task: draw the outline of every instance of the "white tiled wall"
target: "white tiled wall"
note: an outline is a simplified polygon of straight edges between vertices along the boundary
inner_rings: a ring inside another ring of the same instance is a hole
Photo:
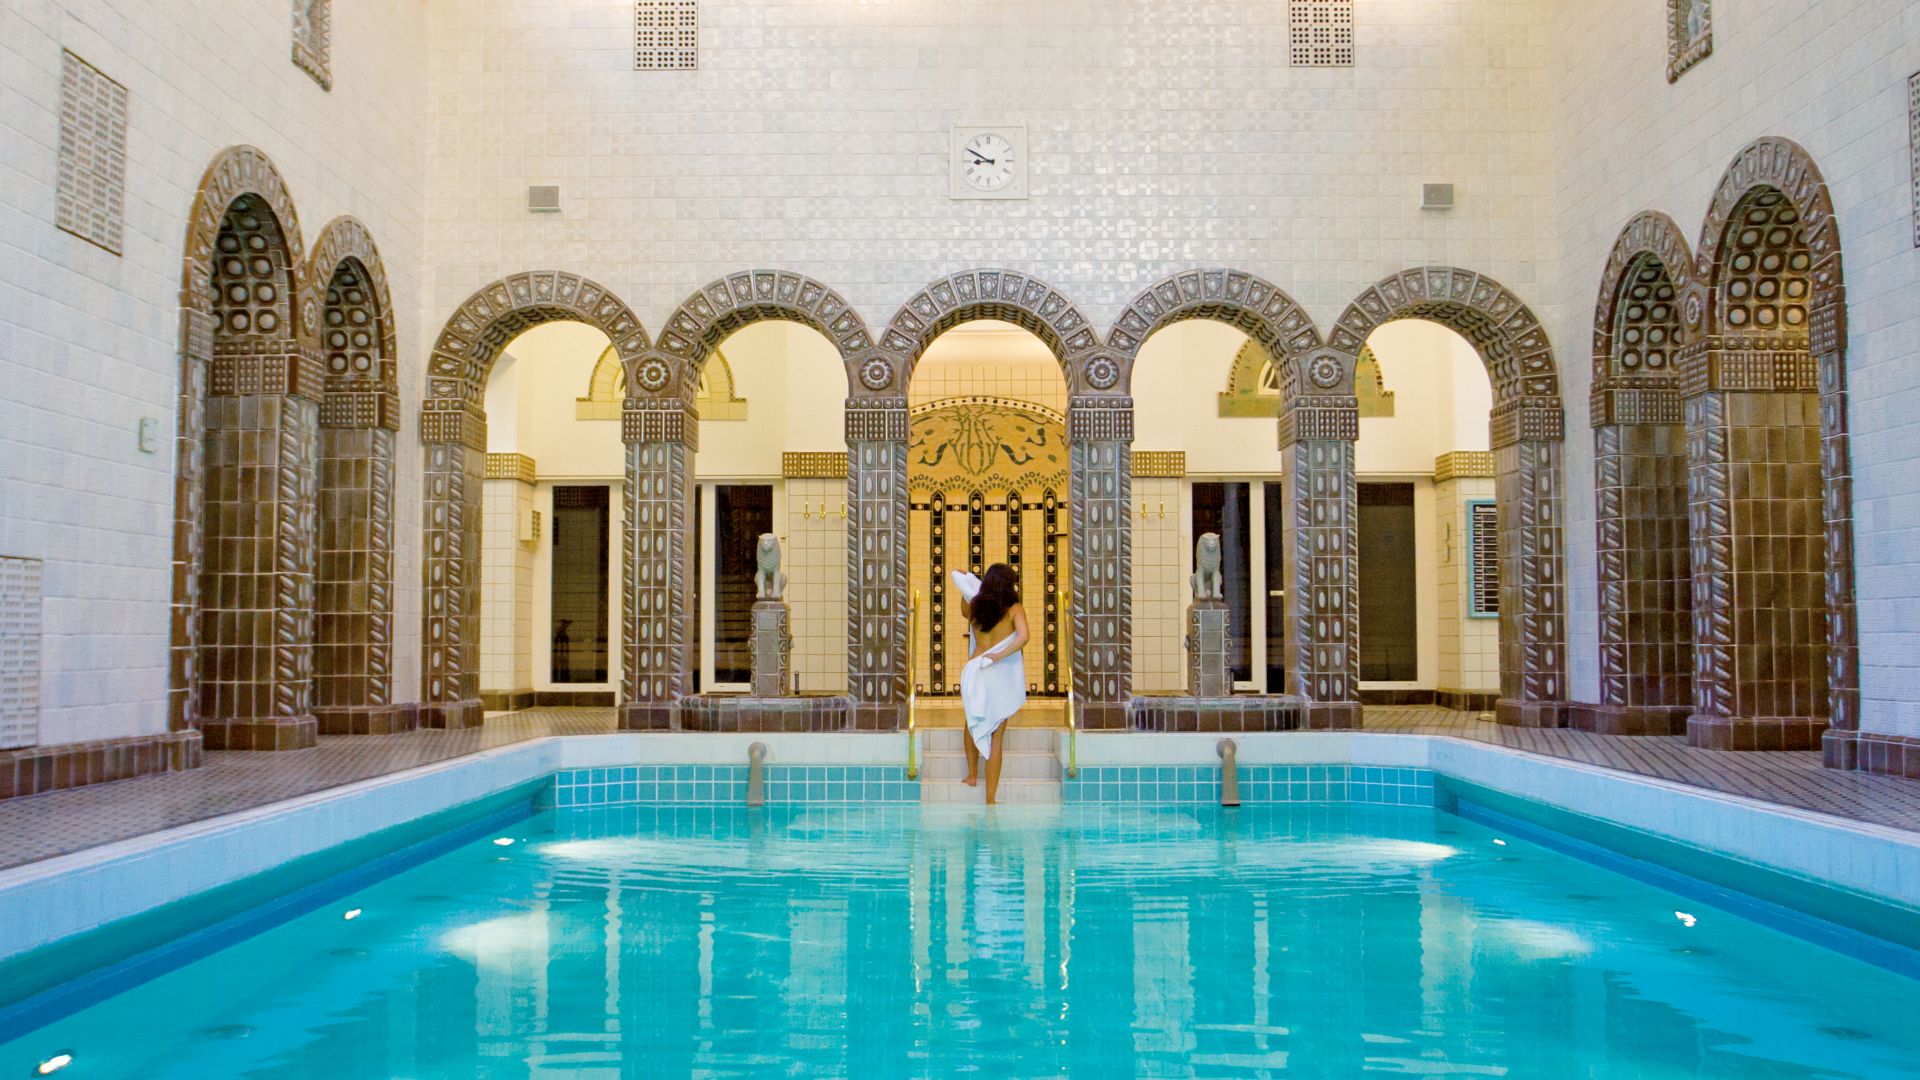
[[[442,320],[471,290],[509,271],[561,263],[615,289],[652,328],[697,288],[726,272],[762,265],[806,271],[840,290],[871,324],[880,324],[931,279],[971,265],[1029,270],[1063,290],[1103,329],[1132,295],[1164,273],[1203,264],[1241,266],[1282,283],[1326,326],[1363,287],[1400,268],[1438,262],[1484,269],[1527,296],[1537,291],[1538,260],[1550,252],[1550,80],[1542,5],[1532,0],[1374,0],[1357,6],[1355,67],[1328,70],[1288,66],[1287,4],[1238,0],[891,0],[703,0],[698,71],[633,72],[631,6],[599,0],[440,0],[431,5],[434,118],[429,324]],[[948,146],[953,124],[1023,122],[1029,131],[1030,199],[1013,201],[950,200]],[[1460,203],[1448,214],[1420,210],[1422,181],[1454,182]],[[565,211],[527,214],[527,184],[559,183]]]
[[[525,691],[533,689],[532,633],[535,543],[520,542],[520,521],[535,508],[535,487],[517,480],[489,479],[485,483],[483,504],[481,630],[481,688],[486,691]]]
[[[45,559],[43,742],[57,743],[162,731],[165,723],[180,269],[191,199],[209,162],[223,147],[246,142],[264,149],[286,176],[308,246],[331,216],[349,212],[367,223],[384,256],[397,309],[402,400],[418,402],[427,145],[426,6],[417,2],[341,4],[334,13],[334,91],[325,92],[291,62],[291,11],[285,2],[234,3],[11,0],[0,5],[0,399],[0,554]],[[129,99],[123,250],[119,257],[55,227],[61,54],[65,47],[127,88]],[[419,684],[419,458],[412,414],[405,409],[397,498],[394,678],[397,700],[413,700]],[[155,453],[140,451],[136,431],[143,417],[156,421]]]
[[[1134,690],[1145,693],[1186,691],[1184,610],[1188,593],[1185,567],[1189,559],[1182,542],[1184,516],[1181,500],[1182,482],[1176,478],[1134,478],[1133,483],[1133,560]]]
[[[786,520],[784,541],[790,626],[795,641],[791,658],[798,693],[846,692],[847,635],[846,580],[847,548],[847,521],[841,514],[846,505],[847,487],[845,479],[792,479],[785,481]]]
[[[1499,685],[1498,656],[1498,618],[1470,618],[1470,562],[1468,504],[1471,500],[1494,498],[1494,482],[1484,478],[1459,478],[1435,485],[1436,512],[1440,519],[1435,557],[1438,581],[1438,690],[1497,692]]]
[[[1721,175],[1739,149],[1760,136],[1784,136],[1805,146],[1825,175],[1834,199],[1845,264],[1850,338],[1848,360],[1865,728],[1920,736],[1920,641],[1910,615],[1920,598],[1920,503],[1914,496],[1913,463],[1920,450],[1920,252],[1912,241],[1906,81],[1920,66],[1920,7],[1907,0],[1860,0],[1817,4],[1772,0],[1715,3],[1713,54],[1669,86],[1665,79],[1664,0],[1555,0],[1542,41],[1557,83],[1552,91],[1554,192],[1560,262],[1541,311],[1559,353],[1568,432],[1566,476],[1571,693],[1579,701],[1598,700],[1598,635],[1588,349],[1597,290],[1608,253],[1620,229],[1639,210],[1664,210],[1698,246],[1699,229]]]

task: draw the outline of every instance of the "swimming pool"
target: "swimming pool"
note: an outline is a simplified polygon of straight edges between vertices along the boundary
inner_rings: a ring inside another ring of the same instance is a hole
[[[1842,1077],[1909,1076],[1920,1057],[1920,983],[1440,809],[1311,803],[1241,807],[1088,804],[991,814],[903,805],[624,806],[547,810],[496,827],[446,852],[0,1046],[0,1076],[70,1053],[64,1076],[972,1075],[1344,1075]]]

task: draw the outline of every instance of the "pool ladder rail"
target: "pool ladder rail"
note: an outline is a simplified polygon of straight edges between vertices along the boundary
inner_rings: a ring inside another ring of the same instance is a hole
[[[910,610],[909,632],[907,636],[907,686],[908,694],[906,724],[907,736],[907,751],[906,778],[910,781],[919,779],[919,768],[916,758],[916,743],[917,739],[916,722],[917,693],[916,682],[917,675],[915,658],[921,597],[919,591],[914,590]]]

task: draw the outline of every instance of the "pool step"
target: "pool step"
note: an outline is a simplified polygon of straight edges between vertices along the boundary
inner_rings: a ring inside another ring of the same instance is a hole
[[[1003,804],[1051,804],[1061,802],[1061,771],[1058,755],[1059,731],[1047,728],[1004,728],[996,738],[1007,738],[998,797]],[[966,771],[964,732],[957,728],[928,729],[921,733],[921,794],[923,803],[983,803],[985,793],[981,787],[967,787],[962,781]]]

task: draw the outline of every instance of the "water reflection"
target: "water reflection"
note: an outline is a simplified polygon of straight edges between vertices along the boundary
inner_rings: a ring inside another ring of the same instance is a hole
[[[534,819],[511,847],[482,842],[350,898],[358,920],[320,911],[162,978],[4,1050],[29,1064],[70,1045],[101,1075],[445,1076],[868,1075],[1344,1075],[1369,1070],[1421,1075],[1894,1076],[1920,1053],[1914,1035],[1845,1005],[1874,999],[1891,1018],[1920,1007],[1914,984],[1722,915],[1688,929],[1673,919],[1676,898],[1518,842],[1497,848],[1480,828],[1433,812],[1357,807],[1028,811],[934,813],[910,807],[747,811],[682,807],[576,811]]]

